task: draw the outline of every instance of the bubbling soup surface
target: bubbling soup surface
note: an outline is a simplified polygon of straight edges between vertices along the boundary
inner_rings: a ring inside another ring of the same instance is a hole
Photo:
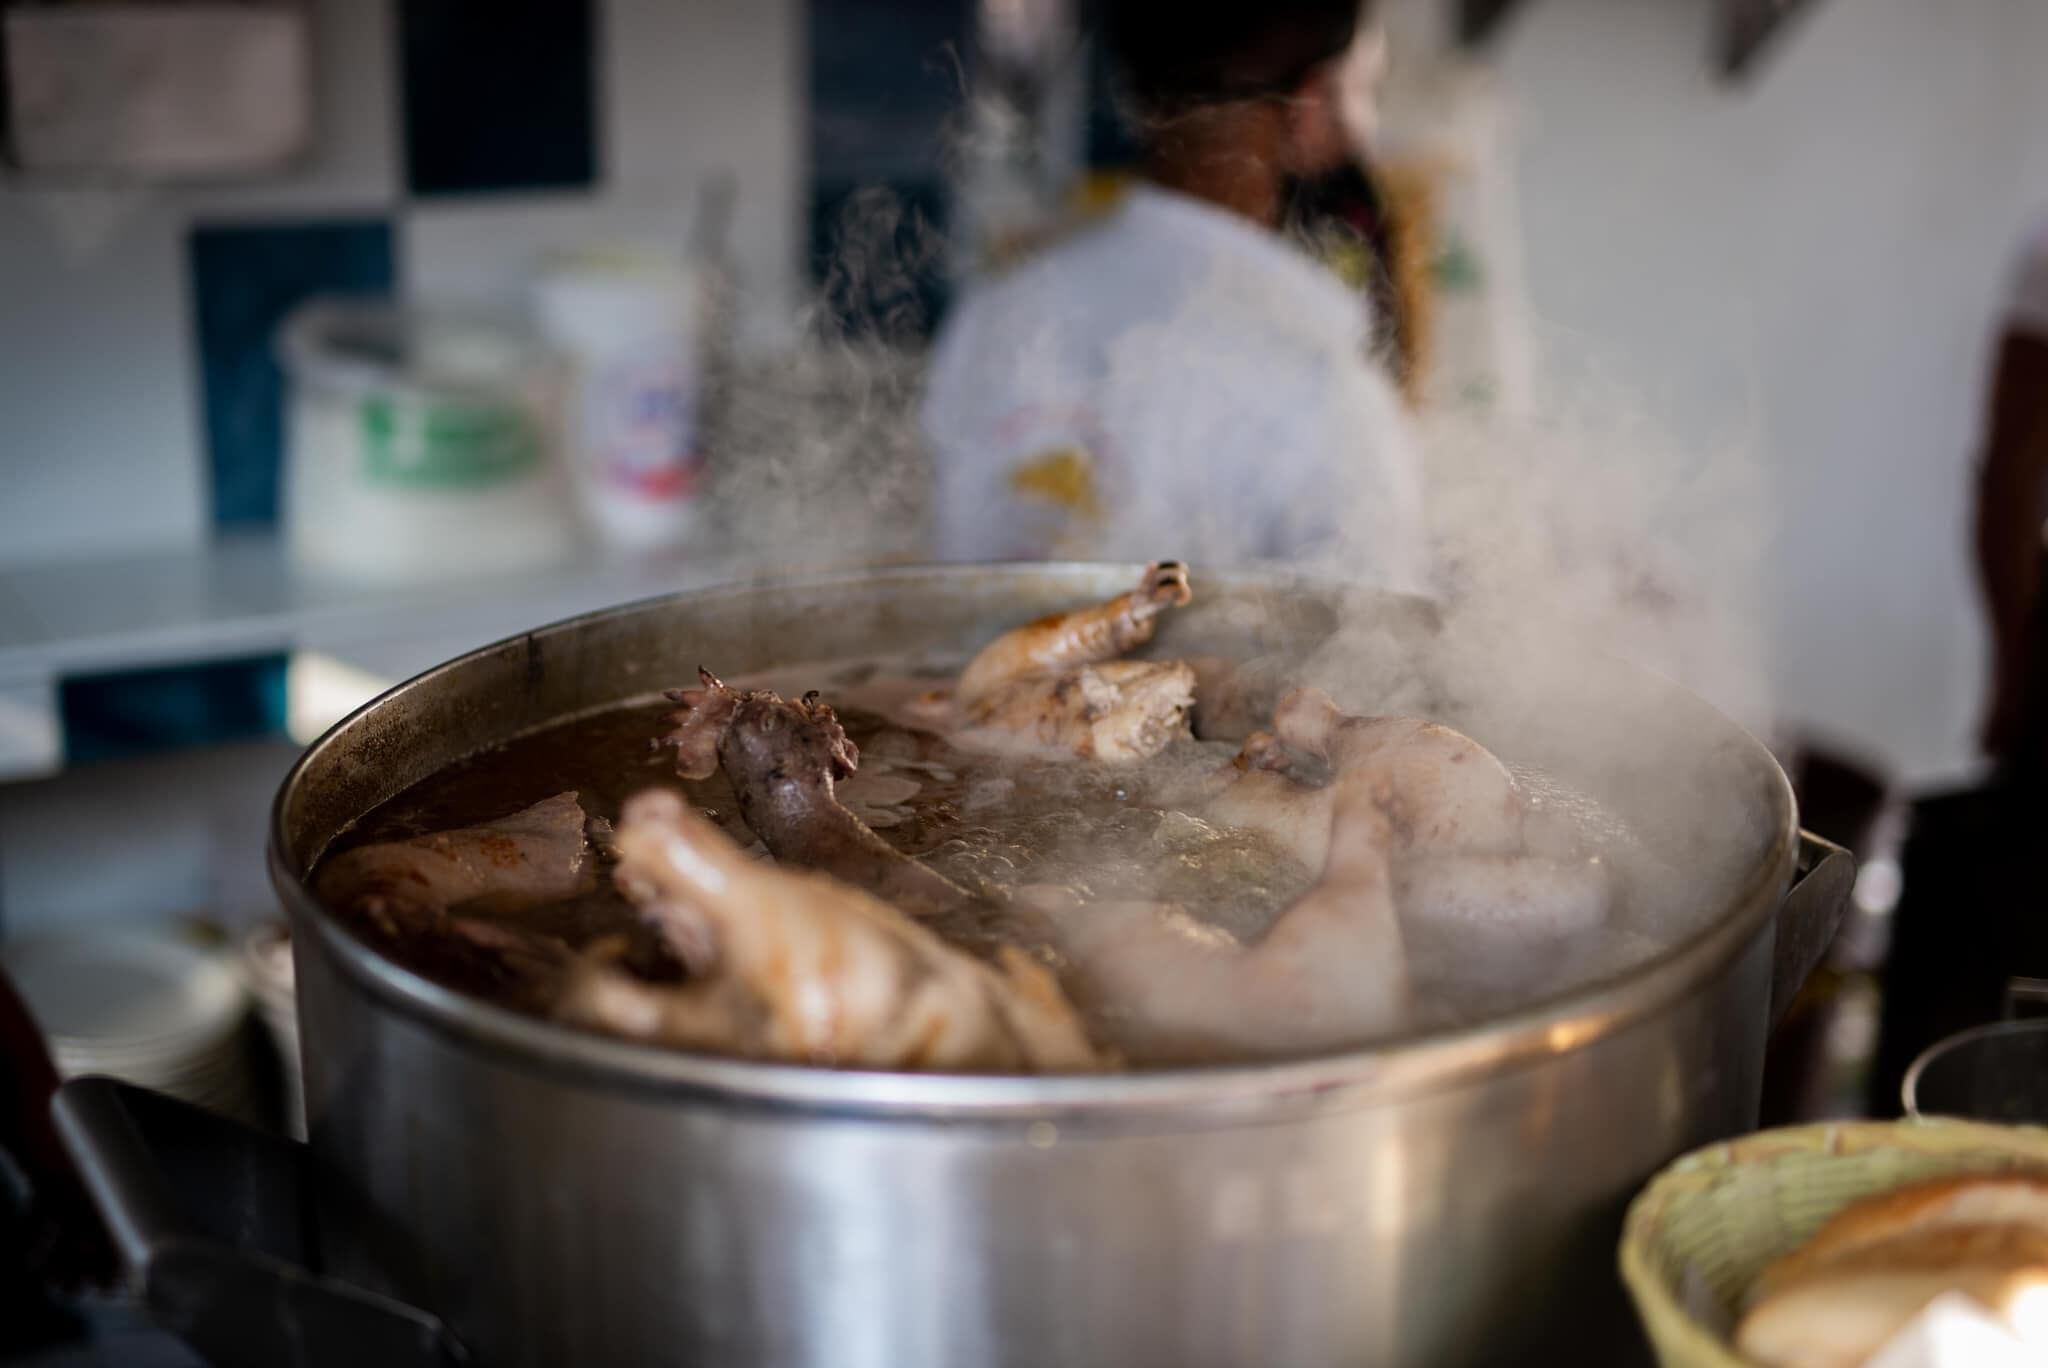
[[[954,664],[878,660],[780,669],[732,684],[795,695],[817,688],[834,707],[860,754],[858,770],[838,787],[839,798],[885,840],[972,891],[1002,898],[1025,886],[1055,885],[1081,900],[1165,902],[1241,941],[1253,941],[1316,881],[1317,874],[1264,834],[1212,822],[1190,809],[1205,780],[1233,760],[1238,743],[1181,738],[1149,761],[1113,766],[1073,759],[1034,760],[967,750],[904,717],[905,700],[952,677]],[[675,790],[721,825],[737,842],[768,858],[738,814],[734,792],[721,772],[701,782],[678,779],[669,753],[651,748],[674,704],[654,696],[543,728],[449,765],[364,816],[329,853],[487,822],[566,790],[575,790],[591,818],[614,822],[626,797],[653,787]],[[1612,869],[1616,901],[1606,925],[1532,966],[1524,947],[1472,942],[1436,946],[1412,966],[1420,1028],[1478,1020],[1637,964],[1669,941],[1657,932],[1657,891],[1675,883],[1615,813],[1555,778],[1508,761],[1533,820]],[[537,906],[469,911],[582,948],[604,937],[625,936],[643,955],[656,952],[653,936],[612,881],[602,852],[592,892]],[[469,991],[530,1007],[396,939],[379,948],[424,973]],[[1091,1012],[1091,1030],[1116,1044],[1115,1011]]]

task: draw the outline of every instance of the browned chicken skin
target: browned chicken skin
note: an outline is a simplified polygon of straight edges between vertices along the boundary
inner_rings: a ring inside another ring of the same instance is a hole
[[[1051,974],[1012,947],[993,964],[975,959],[878,899],[817,873],[790,871],[750,858],[673,793],[653,791],[627,801],[617,832],[619,886],[683,955],[708,956],[706,970],[679,984],[648,983],[600,959],[587,960],[572,977],[556,1013],[567,1021],[688,1048],[833,1066],[967,1071],[1072,1072],[1106,1067]]]
[[[962,671],[956,693],[964,706],[972,708],[999,688],[1023,676],[1051,674],[1070,667],[1113,659],[1151,640],[1160,617],[1167,609],[1187,605],[1193,596],[1184,565],[1167,560],[1147,566],[1137,588],[1090,607],[1046,616],[1002,635],[981,650]]]
[[[507,913],[566,899],[589,891],[596,885],[586,834],[586,817],[575,792],[565,792],[495,821],[408,839],[360,846],[337,855],[321,867],[314,888],[326,905],[362,919],[371,931],[388,940],[408,942],[412,958],[472,985],[486,983],[506,998],[531,1005],[547,1000],[569,958],[568,946],[558,940],[478,915],[461,915],[458,910],[469,906]]]
[[[1192,593],[1184,565],[1168,561],[1148,566],[1137,587],[1104,603],[1043,618],[999,636],[969,662],[950,696],[937,695],[927,701],[935,713],[953,712],[964,742],[1000,749],[1016,749],[1126,763],[1154,755],[1187,730],[1194,699],[1195,670],[1180,661],[1126,661],[1115,658],[1151,640],[1163,612],[1189,603]]]
[[[391,931],[435,922],[459,904],[486,898],[499,905],[534,905],[566,899],[594,886],[585,834],[586,817],[575,792],[565,792],[495,821],[403,840],[365,845],[341,853],[322,865],[314,889],[328,905],[358,912]]]

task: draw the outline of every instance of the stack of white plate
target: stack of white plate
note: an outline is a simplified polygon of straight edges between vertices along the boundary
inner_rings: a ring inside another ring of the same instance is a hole
[[[0,958],[46,1037],[54,1064],[63,1076],[107,1075],[163,1092],[239,1120],[251,1120],[255,1109],[242,1027],[249,1002],[239,979],[226,963],[159,931],[121,929],[28,936],[0,947]]]
[[[243,939],[240,963],[242,978],[277,1051],[283,1075],[286,1127],[294,1137],[304,1138],[303,1084],[300,1059],[294,971],[289,930],[281,921],[267,921],[254,927]]]

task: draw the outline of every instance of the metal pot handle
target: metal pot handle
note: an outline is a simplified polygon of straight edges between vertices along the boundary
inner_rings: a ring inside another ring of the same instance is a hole
[[[82,1078],[62,1084],[51,1106],[57,1129],[153,1318],[219,1368],[332,1368],[370,1363],[383,1368],[444,1368],[469,1362],[467,1354],[439,1317],[312,1271],[310,1157],[304,1145],[260,1132],[158,1093],[105,1078]]]
[[[1770,1018],[1773,1025],[1781,1020],[1811,973],[1822,962],[1839,928],[1856,875],[1856,860],[1850,851],[1803,829],[1798,832],[1799,847],[1794,877],[1777,916]]]

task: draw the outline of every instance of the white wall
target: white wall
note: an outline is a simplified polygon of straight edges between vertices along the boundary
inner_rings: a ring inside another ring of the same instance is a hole
[[[1791,720],[1822,724],[1922,781],[1953,775],[1969,763],[1982,648],[1967,554],[1968,491],[1989,340],[2009,262],[2031,213],[2048,212],[2048,4],[2021,0],[1818,0],[1743,88],[1718,85],[1708,62],[1713,7],[1704,0],[1530,0],[1496,52],[1512,112],[1530,295],[1541,333],[1564,338],[1629,387],[1681,443],[1701,448],[1741,440],[1765,466],[1780,512],[1768,555],[1766,617],[1778,710]]]
[[[0,178],[0,564],[190,543],[206,536],[206,465],[186,277],[185,234],[192,221],[394,213],[400,197],[394,39],[390,0],[316,0],[317,149],[304,169],[244,186],[177,190],[52,189]],[[425,294],[519,296],[532,256],[590,233],[660,232],[684,221],[702,174],[723,167],[738,175],[734,250],[746,297],[772,316],[794,299],[803,243],[805,74],[801,0],[607,0],[600,15],[602,182],[593,195],[493,196],[403,210],[397,223],[400,283]]]
[[[741,284],[742,324],[755,339],[771,336],[794,312],[807,224],[806,70],[803,0],[611,0],[600,31],[602,186],[595,195],[483,196],[437,201],[410,209],[401,250],[401,275],[422,296],[454,300],[522,299],[533,262],[551,248],[654,234],[683,239],[693,230],[700,192],[709,177],[730,173],[737,188],[728,243]]]
[[[316,87],[315,146],[305,165],[291,173],[236,187],[174,190],[37,185],[0,173],[0,483],[0,562],[9,563],[192,543],[205,537],[208,513],[203,421],[187,280],[185,233],[194,217],[259,219],[318,213],[384,213],[396,200],[395,92],[389,7],[359,0],[320,0],[315,9]]]

